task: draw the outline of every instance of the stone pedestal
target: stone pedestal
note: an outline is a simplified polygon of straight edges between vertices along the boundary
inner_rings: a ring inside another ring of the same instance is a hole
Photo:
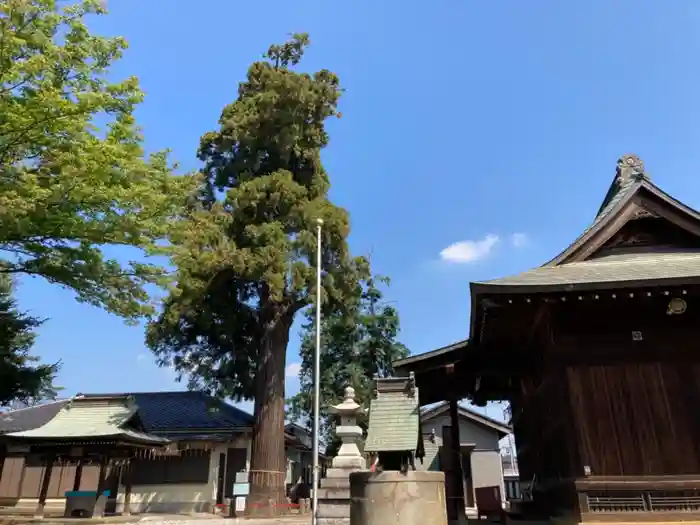
[[[404,473],[396,471],[385,471],[380,473],[368,472],[355,473],[351,475],[352,512],[351,525],[448,525],[445,501],[445,478],[443,472],[411,471]]]
[[[337,414],[340,420],[335,432],[343,442],[337,454],[332,461],[331,468],[327,469],[326,477],[320,481],[320,486],[318,496],[317,525],[350,525],[350,473],[366,470],[366,463],[358,448],[357,443],[362,437],[362,430],[357,424],[357,416],[363,412],[363,408],[354,401],[355,392],[352,387],[345,388],[345,400],[340,404],[331,408],[331,412]]]

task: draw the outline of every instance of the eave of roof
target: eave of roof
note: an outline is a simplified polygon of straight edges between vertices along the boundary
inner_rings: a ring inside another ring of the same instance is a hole
[[[641,288],[664,285],[669,286],[700,283],[700,251],[694,250],[681,251],[636,253],[632,252],[554,266],[544,266],[515,275],[489,281],[471,283],[472,294],[492,293],[563,292],[625,288]]]
[[[127,424],[137,411],[137,407],[127,402],[125,398],[115,398],[105,401],[76,398],[64,405],[54,417],[41,426],[33,429],[4,434],[9,438],[35,442],[89,440],[112,441],[121,441],[140,444],[164,445],[170,441],[165,438],[151,435],[128,427]]]
[[[447,358],[448,360],[453,356],[458,359],[463,350],[468,347],[469,341],[465,339],[444,347],[431,351],[407,357],[393,362],[392,365],[397,374],[402,375],[405,370],[407,376],[409,371],[416,371],[417,366],[427,366],[429,369],[431,361],[442,361]]]
[[[458,405],[458,415],[486,428],[496,431],[501,438],[504,437],[512,432],[512,428],[508,425],[481,414],[461,405]],[[442,402],[435,406],[427,408],[421,411],[421,424],[441,415],[449,410],[449,402]]]
[[[700,235],[700,213],[672,197],[653,184],[644,171],[643,164],[639,158],[633,155],[625,155],[619,159],[615,177],[593,222],[569,247],[553,259],[541,267],[519,275],[486,281],[470,283],[471,298],[470,332],[473,344],[480,345],[485,313],[485,309],[482,299],[485,295],[504,293],[537,293],[566,292],[618,288],[685,285],[700,282],[700,273],[696,273],[694,262],[688,266],[674,268],[673,272],[662,273],[653,271],[647,268],[645,274],[631,279],[629,273],[611,278],[583,280],[579,278],[570,283],[560,279],[552,282],[523,283],[518,281],[524,274],[537,274],[537,277],[555,275],[543,271],[560,266],[571,264],[587,245],[591,247],[592,240],[607,227],[612,226],[635,196],[647,193],[649,197],[658,199],[677,216],[672,222],[678,221],[678,216],[682,217],[686,227],[692,229],[696,235]]]
[[[12,410],[6,412],[0,413],[0,435],[15,432],[29,430],[40,427],[52,419],[69,400],[63,399],[23,408]]]

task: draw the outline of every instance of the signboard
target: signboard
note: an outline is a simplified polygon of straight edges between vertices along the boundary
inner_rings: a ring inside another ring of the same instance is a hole
[[[250,487],[249,483],[234,483],[233,488],[233,495],[236,496],[245,496],[249,495],[249,487]]]
[[[242,484],[248,483],[248,472],[246,471],[235,472],[235,483]]]

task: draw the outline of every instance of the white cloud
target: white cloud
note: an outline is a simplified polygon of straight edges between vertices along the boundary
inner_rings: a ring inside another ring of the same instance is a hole
[[[286,368],[285,373],[285,377],[292,377],[297,378],[299,375],[301,367],[301,363],[290,363]]]
[[[142,353],[137,355],[137,361],[141,362],[142,361],[146,359],[146,355]]]
[[[460,264],[473,262],[485,258],[499,241],[499,236],[490,234],[480,240],[467,240],[454,243],[441,251],[440,256],[441,260],[447,262]]]
[[[524,233],[513,233],[511,236],[511,243],[513,247],[517,248],[525,246],[528,242],[528,236]]]

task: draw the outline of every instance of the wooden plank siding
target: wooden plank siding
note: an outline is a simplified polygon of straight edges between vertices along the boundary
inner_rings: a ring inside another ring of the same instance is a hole
[[[45,471],[45,467],[42,456],[30,455],[26,457],[8,456],[5,460],[0,477],[0,501],[10,501],[22,498],[37,498]],[[77,465],[75,461],[57,463],[53,468],[46,498],[60,498],[64,497],[65,492],[73,489]],[[80,490],[96,490],[99,474],[99,464],[85,464],[80,479]]]
[[[547,380],[553,383],[542,396],[548,400],[543,421],[543,435],[554,425],[562,425],[560,449],[573,445],[567,452],[568,458],[560,457],[559,462],[567,462],[567,468],[551,473],[562,477],[605,476],[643,476],[700,474],[700,419],[696,416],[700,405],[700,350],[693,319],[690,315],[670,316],[665,313],[669,297],[657,292],[656,297],[601,298],[559,305],[548,328],[550,342],[542,349],[549,366],[545,368]],[[633,340],[632,331],[641,331],[642,341]],[[550,417],[558,422],[545,423]]]
[[[700,385],[700,369],[698,365],[686,366],[669,363],[619,364],[618,365],[571,367],[567,371],[574,413],[576,414],[577,442],[581,455],[582,466],[590,466],[590,475],[625,476],[700,474],[700,459],[697,445],[700,438],[696,427],[698,404],[694,403],[689,391],[696,391]]]

